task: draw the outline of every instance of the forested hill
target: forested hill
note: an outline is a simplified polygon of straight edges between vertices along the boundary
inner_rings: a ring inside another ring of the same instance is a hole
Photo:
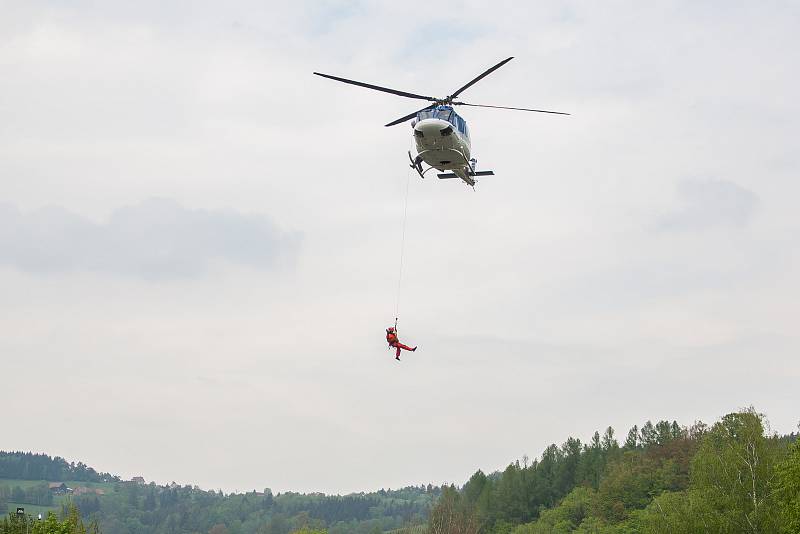
[[[800,534],[800,445],[797,434],[780,436],[770,432],[765,416],[751,409],[725,415],[711,426],[699,422],[687,427],[666,420],[632,427],[620,442],[612,428],[594,434],[587,444],[571,436],[561,445],[549,445],[538,458],[512,462],[502,471],[487,474],[479,470],[462,486],[423,486],[339,496],[287,492],[273,495],[270,490],[228,495],[195,487],[124,482],[115,477],[111,482],[86,482],[53,497],[48,506],[76,505],[84,519],[99,525],[104,534],[290,534],[295,532],[337,534],[525,534],[579,533],[584,534],[656,534],[704,532]],[[1,480],[21,473],[11,470],[0,475],[0,501],[13,510],[21,498],[30,499],[49,489],[47,483]],[[57,479],[74,478],[77,471],[101,478],[108,477],[80,464],[80,469],[57,458],[48,461],[62,467]],[[1,453],[17,470],[22,464],[48,466],[47,456]],[[0,534],[17,534],[23,531],[8,529],[11,519],[0,523]],[[8,482],[26,487],[4,487]]]
[[[88,524],[98,524],[103,534],[144,534],[155,533],[184,534],[215,533],[242,534],[246,533],[285,534],[302,529],[323,529],[330,534],[373,534],[426,523],[429,511],[441,495],[441,487],[429,485],[346,495],[304,494],[292,492],[273,494],[269,489],[238,494],[224,494],[218,491],[206,491],[195,486],[171,484],[162,486],[142,481],[123,481],[117,476],[98,472],[82,463],[67,463],[63,458],[22,452],[0,452],[0,508],[13,511],[18,507],[23,507],[34,514],[51,511],[55,513],[74,505]],[[0,519],[0,534],[18,534],[26,531],[11,513],[6,520]]]
[[[597,431],[588,444],[570,437],[560,446],[550,445],[538,459],[512,463],[504,471],[487,476],[481,471],[476,472],[462,488],[446,486],[429,519],[429,532],[439,534],[545,534],[573,532],[587,534],[660,534],[714,532],[725,533],[800,533],[800,445],[795,434],[780,436],[769,432],[765,416],[750,409],[726,415],[710,427],[700,422],[686,428],[666,421],[631,428],[621,445],[610,427],[602,436]]]
[[[12,452],[0,451],[0,479],[43,480],[54,482],[65,481],[102,482],[120,481],[120,477],[104,473],[99,473],[94,469],[80,462],[76,463],[69,463],[61,457],[51,457],[45,454],[26,452]]]

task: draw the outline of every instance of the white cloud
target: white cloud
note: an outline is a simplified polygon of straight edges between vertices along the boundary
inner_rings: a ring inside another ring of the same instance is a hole
[[[151,279],[162,279],[201,275],[213,262],[222,261],[240,264],[262,269],[273,268],[283,260],[291,260],[297,251],[299,235],[284,232],[264,216],[239,214],[233,211],[215,211],[184,208],[174,201],[165,199],[151,199],[135,205],[115,210],[106,222],[97,223],[58,207],[52,206],[25,213],[8,204],[0,206],[0,262],[32,273],[73,272],[85,271],[129,275]]]
[[[685,180],[680,182],[678,191],[681,204],[677,209],[660,217],[656,223],[656,229],[663,231],[685,231],[700,230],[712,227],[725,226],[742,227],[750,221],[758,205],[758,197],[755,193],[732,182],[724,180]]]

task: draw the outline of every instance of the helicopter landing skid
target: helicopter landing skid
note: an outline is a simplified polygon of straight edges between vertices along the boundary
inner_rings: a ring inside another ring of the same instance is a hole
[[[428,168],[423,170],[422,166],[423,160],[422,153],[417,154],[416,158],[412,157],[410,151],[408,151],[408,155],[410,162],[411,162],[409,166],[415,170],[420,176],[423,180],[425,174],[435,168],[429,166]]]
[[[412,157],[410,151],[408,151],[408,157],[411,162],[410,167],[417,171],[420,177],[424,179],[424,174],[428,170],[423,171],[421,164],[424,159],[419,155],[415,158]]]

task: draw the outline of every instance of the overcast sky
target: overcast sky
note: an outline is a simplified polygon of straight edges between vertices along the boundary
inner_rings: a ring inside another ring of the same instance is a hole
[[[584,440],[611,424],[620,436],[647,420],[710,421],[752,403],[782,433],[796,430],[799,416],[800,178],[800,8],[796,2],[465,2],[437,10],[428,2],[12,2],[0,2],[0,400],[6,408],[0,448],[47,452],[125,476],[235,490],[351,492],[422,483],[463,482],[478,468],[489,472],[573,435]],[[398,364],[386,348],[384,333],[395,312],[410,129],[382,125],[421,106],[417,102],[311,76],[317,71],[442,97],[508,55],[516,59],[461,95],[468,102],[571,111],[572,117],[472,108],[463,108],[480,168],[496,170],[473,190],[460,183],[411,176],[400,314],[400,338],[421,348]]]

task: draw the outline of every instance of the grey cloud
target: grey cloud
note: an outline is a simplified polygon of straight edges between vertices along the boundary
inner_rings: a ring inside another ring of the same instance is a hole
[[[299,235],[284,232],[265,216],[186,208],[169,199],[150,199],[137,205],[123,207],[114,211],[106,222],[97,223],[57,206],[50,206],[26,213],[9,204],[0,204],[0,262],[28,272],[43,273],[82,271],[102,272],[136,276],[153,279],[195,276],[206,270],[212,262],[219,260],[265,269],[274,267],[278,261],[292,257],[299,243]]]
[[[670,213],[663,215],[656,221],[655,229],[659,231],[678,231],[697,230],[721,226],[744,226],[752,217],[758,204],[758,196],[753,192],[727,180],[684,180],[678,186],[678,192],[681,202],[681,207]]]

